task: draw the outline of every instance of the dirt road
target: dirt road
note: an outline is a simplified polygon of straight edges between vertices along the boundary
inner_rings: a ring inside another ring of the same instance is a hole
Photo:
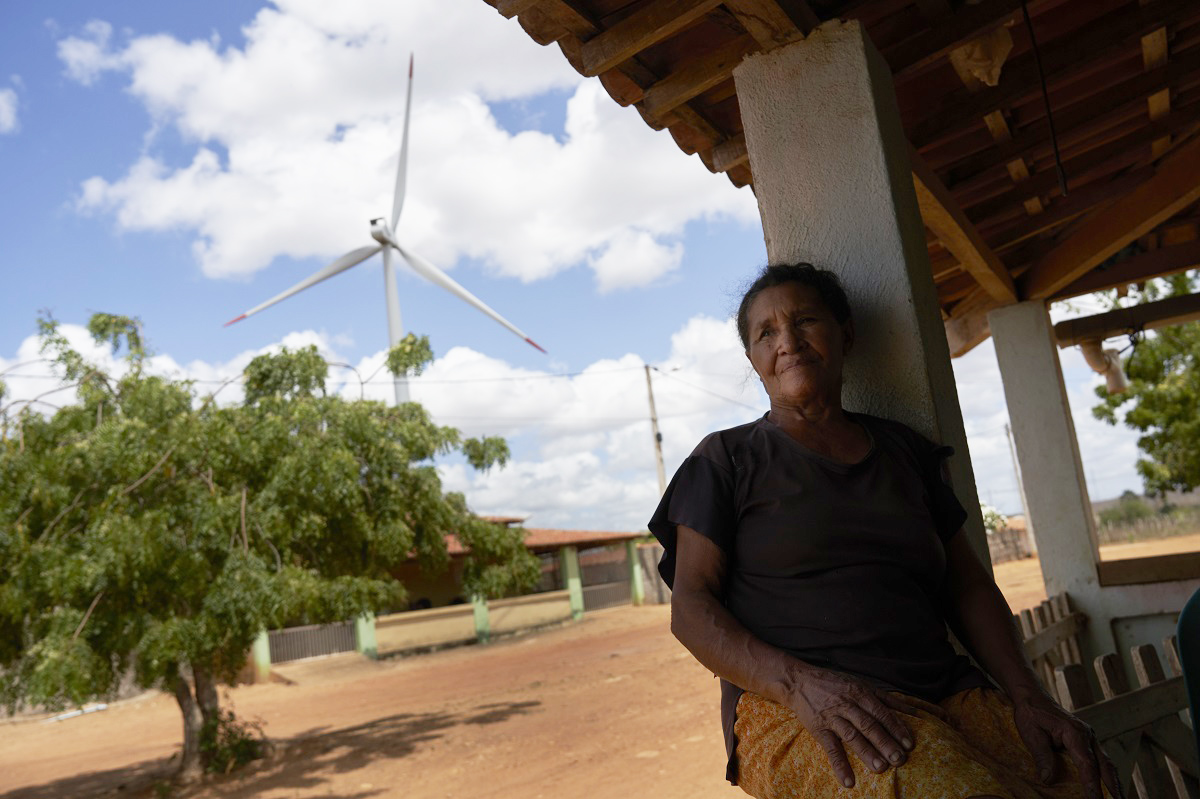
[[[277,799],[399,797],[410,799],[532,799],[580,795],[592,799],[714,799],[744,795],[724,783],[716,681],[669,635],[667,607],[654,606],[594,612],[581,622],[480,647],[469,647],[406,659],[372,662],[350,655],[277,667],[294,685],[243,686],[228,692],[239,717],[259,720],[280,749],[268,761],[173,796],[200,799],[220,797]],[[0,794],[13,799],[114,796],[156,798],[155,783],[168,777],[181,737],[179,714],[172,697],[152,695],[58,723],[31,721],[0,724]],[[996,576],[1014,608],[1028,607],[1044,598],[1036,559],[998,565]],[[1105,549],[1105,558],[1200,549],[1200,535]]]

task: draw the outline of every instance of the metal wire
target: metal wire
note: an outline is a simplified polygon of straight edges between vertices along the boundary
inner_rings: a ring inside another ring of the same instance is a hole
[[[1060,152],[1048,91],[1048,87],[1037,41],[1028,9],[1026,0],[1021,1],[1023,15],[1036,65],[1040,81],[1045,111],[1050,131],[1051,141],[1062,196],[1066,197],[1068,193],[1068,183]]]

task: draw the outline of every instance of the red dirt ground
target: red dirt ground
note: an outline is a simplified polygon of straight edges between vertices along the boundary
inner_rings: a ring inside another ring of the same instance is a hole
[[[669,635],[667,607],[653,606],[590,613],[582,622],[496,642],[403,659],[374,662],[347,655],[276,667],[293,685],[242,686],[227,693],[240,718],[259,720],[278,748],[271,758],[246,769],[170,795],[190,799],[275,799],[401,797],[408,799],[530,799],[578,795],[590,799],[714,799],[744,795],[724,783],[717,682]],[[168,778],[181,740],[180,717],[172,697],[152,694],[56,724],[30,719],[0,723],[0,792],[10,799],[114,796],[156,798],[155,784]],[[997,566],[996,576],[1014,608],[1028,607],[1044,598],[1036,558]],[[1200,536],[1105,548],[1105,558],[1200,549]]]

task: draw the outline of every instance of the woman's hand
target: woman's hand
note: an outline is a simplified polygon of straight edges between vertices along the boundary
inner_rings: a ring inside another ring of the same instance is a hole
[[[1066,711],[1045,694],[1039,691],[1026,697],[1014,700],[1014,719],[1018,732],[1033,757],[1039,776],[1043,783],[1049,785],[1057,779],[1057,760],[1054,750],[1065,750],[1077,768],[1088,799],[1103,799],[1101,783],[1106,786],[1113,797],[1123,797],[1116,769],[1100,747],[1093,731],[1089,726]]]
[[[854,773],[844,747],[849,746],[869,768],[879,773],[906,760],[906,752],[914,747],[912,732],[893,711],[900,710],[912,713],[916,708],[894,696],[846,674],[805,665],[797,671],[787,691],[787,705],[823,747],[838,779],[847,787],[854,787]]]

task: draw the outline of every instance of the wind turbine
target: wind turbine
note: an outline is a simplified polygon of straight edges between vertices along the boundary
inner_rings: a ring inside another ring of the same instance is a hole
[[[370,235],[378,244],[358,248],[342,256],[321,270],[283,292],[227,322],[225,327],[238,322],[366,260],[382,252],[390,347],[396,345],[404,335],[402,326],[392,253],[393,248],[417,274],[453,294],[482,312],[544,353],[543,349],[523,332],[434,265],[397,242],[394,233],[404,202],[408,144],[409,119],[414,59],[410,56],[404,123],[390,224],[387,218],[381,217],[370,220]],[[394,381],[396,403],[400,404],[409,401],[407,379],[398,375]]]

